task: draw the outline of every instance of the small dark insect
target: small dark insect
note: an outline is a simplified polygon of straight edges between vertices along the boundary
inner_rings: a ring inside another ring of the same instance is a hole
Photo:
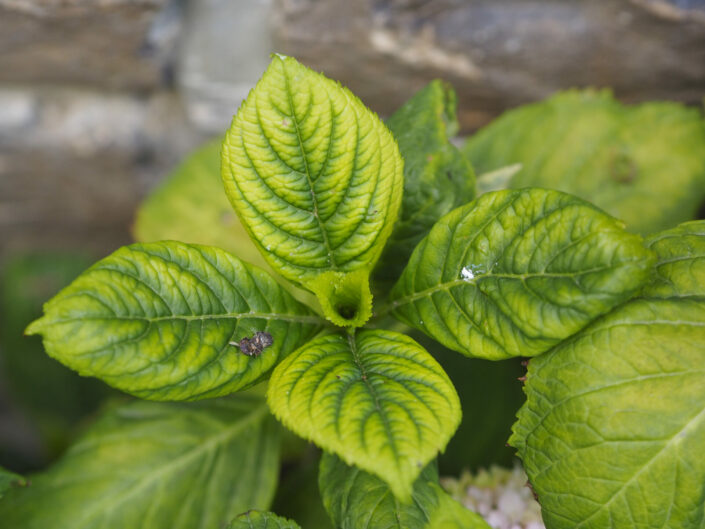
[[[229,342],[229,344],[240,348],[241,352],[246,355],[256,357],[260,355],[265,348],[271,346],[273,343],[273,339],[272,335],[266,332],[259,331],[254,334],[252,338],[245,337],[238,342]]]

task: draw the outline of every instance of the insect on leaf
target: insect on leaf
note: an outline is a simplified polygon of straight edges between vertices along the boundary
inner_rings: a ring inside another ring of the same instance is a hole
[[[27,334],[42,334],[48,354],[84,375],[95,376],[124,391],[152,400],[189,400],[223,395],[251,386],[265,378],[273,366],[314,334],[323,321],[289,294],[264,271],[241,261],[221,249],[174,242],[131,244],[95,264],[45,305],[44,316],[29,326]],[[272,343],[256,356],[247,356],[230,343],[253,337],[259,331],[272,336]]]

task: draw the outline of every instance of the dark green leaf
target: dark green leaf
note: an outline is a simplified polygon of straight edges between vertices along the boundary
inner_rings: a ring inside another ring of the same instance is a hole
[[[368,277],[390,234],[400,206],[403,181],[403,163],[392,135],[375,115],[347,90],[329,79],[304,67],[294,59],[277,55],[239,110],[224,140],[222,172],[227,194],[245,226],[271,266],[289,280],[316,293],[328,318],[339,326],[362,325],[371,315]]]
[[[645,529],[701,529],[705,523],[705,460],[702,456],[705,436],[705,221],[688,223],[650,238],[649,245],[658,252],[658,278],[642,297],[622,305],[552,351],[531,361],[526,386],[527,402],[521,410],[510,442],[517,448],[541,504],[548,529],[601,529],[605,527],[637,527]]]
[[[275,364],[311,337],[321,321],[290,295],[265,272],[247,264],[220,249],[173,242],[128,245],[97,263],[45,305],[45,315],[28,327],[28,334],[42,333],[48,354],[84,375],[97,376],[113,386],[141,397],[157,400],[183,400],[218,396],[251,386],[264,378]],[[247,356],[229,342],[252,336],[259,331],[270,333],[274,342],[258,356]]]
[[[228,529],[301,529],[299,525],[293,521],[278,516],[269,512],[249,511],[237,517],[230,525]]]
[[[626,223],[629,230],[644,233],[665,229],[692,218],[705,197],[705,124],[699,111],[676,103],[657,102],[633,106],[621,106],[608,91],[585,90],[560,93],[543,102],[525,106],[509,112],[469,139],[463,150],[478,171],[483,173],[517,162],[524,166],[512,179],[511,187],[539,186],[569,192],[592,202]]]
[[[456,105],[455,94],[450,86],[436,80],[418,92],[403,106],[392,115],[386,123],[397,140],[400,152],[404,160],[404,189],[400,217],[388,242],[375,273],[375,278],[391,284],[398,278],[414,248],[438,219],[453,209],[472,200],[475,195],[475,176],[469,163],[456,147],[449,142],[449,136],[457,132]]]
[[[267,509],[273,496],[278,474],[278,426],[273,421],[262,398],[243,394],[233,398],[197,403],[164,403],[134,402],[116,409],[104,416],[47,472],[33,477],[31,486],[23,489],[12,489],[0,503],[0,517],[3,527],[18,529],[132,529],[139,527],[165,529],[220,528],[249,507]]]
[[[476,514],[464,508],[443,491],[438,483],[438,475],[434,464],[429,464],[420,474],[414,484],[411,500],[405,503],[398,500],[384,481],[356,467],[347,465],[335,455],[325,453],[321,461],[319,483],[325,507],[338,529],[439,529],[489,529],[488,525]]]
[[[528,188],[487,193],[465,206],[455,210],[440,220],[415,250],[407,267],[391,294],[393,314],[402,321],[424,332],[447,347],[469,356],[498,359],[514,356],[532,356],[544,352],[635,293],[651,274],[653,256],[643,245],[640,237],[624,232],[619,223],[593,206],[573,196],[554,191]]]
[[[412,485],[421,470],[447,443],[460,421],[460,403],[451,382],[436,361],[418,344],[404,335],[387,331],[371,330],[360,332],[354,336],[332,335],[318,337],[293,353],[275,369],[269,384],[268,401],[273,412],[286,426],[303,437],[382,478],[398,498],[409,499]]]

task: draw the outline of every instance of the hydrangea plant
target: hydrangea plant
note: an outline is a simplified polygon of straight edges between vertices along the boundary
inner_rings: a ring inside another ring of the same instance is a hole
[[[526,395],[512,438],[540,501],[547,527],[632,527],[702,527],[705,471],[697,448],[705,445],[705,334],[705,228],[698,221],[643,239],[596,206],[565,192],[539,188],[499,190],[477,196],[472,166],[448,140],[456,131],[454,94],[445,84],[433,82],[384,123],[345,88],[289,58],[278,55],[238,111],[220,146],[222,182],[237,219],[224,210],[224,198],[202,193],[198,172],[184,171],[176,187],[141,212],[136,232],[146,240],[189,218],[194,240],[143,242],[124,247],[92,266],[49,302],[27,333],[42,335],[47,353],[81,374],[96,377],[140,399],[110,408],[51,469],[33,478],[31,487],[10,489],[0,504],[0,520],[14,528],[94,529],[259,527],[298,528],[297,523],[264,511],[270,508],[279,472],[281,437],[292,438],[279,424],[324,450],[319,473],[320,496],[333,525],[339,528],[469,529],[490,527],[441,488],[435,461],[461,422],[461,402],[448,375],[430,353],[407,333],[410,327],[463,356],[493,360],[530,356]],[[205,199],[193,201],[184,188]],[[198,243],[218,241],[225,249]]]

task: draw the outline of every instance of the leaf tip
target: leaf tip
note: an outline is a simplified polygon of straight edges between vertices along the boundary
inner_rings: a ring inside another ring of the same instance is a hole
[[[42,334],[46,325],[46,316],[43,316],[33,321],[27,326],[23,332],[24,336],[28,336]]]

